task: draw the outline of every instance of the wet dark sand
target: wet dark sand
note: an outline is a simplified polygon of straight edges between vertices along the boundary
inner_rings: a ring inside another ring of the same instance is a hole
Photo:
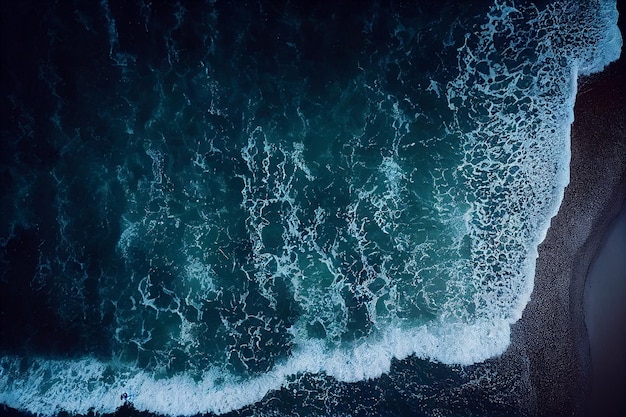
[[[571,178],[558,213],[553,219],[544,242],[540,245],[533,293],[520,321],[513,326],[511,348],[502,356],[502,361],[520,361],[519,356],[527,360],[528,381],[530,388],[524,408],[526,413],[544,416],[569,416],[600,415],[610,411],[597,408],[598,404],[591,396],[595,371],[596,380],[603,378],[597,374],[602,370],[591,365],[600,359],[591,356],[583,306],[585,284],[590,266],[603,242],[603,237],[618,214],[626,197],[626,59],[622,58],[608,67],[603,73],[580,81],[571,140]],[[626,11],[621,10],[620,25],[623,34]],[[595,303],[595,313],[599,314],[607,306]],[[600,295],[592,291],[585,296],[592,299]],[[625,331],[616,327],[614,332]]]
[[[585,321],[589,336],[592,365],[592,389],[589,404],[590,415],[622,417],[626,415],[626,253],[626,204],[624,204],[620,214],[607,233],[589,271],[585,287],[584,301]]]

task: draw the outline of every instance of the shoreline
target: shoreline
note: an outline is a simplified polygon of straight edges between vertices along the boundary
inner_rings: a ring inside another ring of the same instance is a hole
[[[578,92],[574,111],[575,117],[571,132],[570,182],[566,189],[558,213],[552,220],[544,241],[539,245],[533,292],[520,320],[512,326],[511,347],[502,357],[502,361],[527,361],[529,392],[524,412],[543,416],[588,416],[593,376],[592,360],[583,306],[585,287],[589,269],[608,229],[619,214],[626,197],[626,105],[622,102],[626,96],[626,59],[623,47],[622,56],[602,72],[579,80]],[[620,10],[619,27],[625,37],[624,19],[626,11]]]

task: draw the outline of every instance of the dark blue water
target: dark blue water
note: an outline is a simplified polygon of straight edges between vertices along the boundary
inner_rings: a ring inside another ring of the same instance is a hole
[[[502,371],[485,360],[503,354],[510,342],[510,326],[519,318],[532,290],[537,247],[560,203],[569,176],[569,135],[578,76],[597,72],[619,56],[621,44],[614,1],[494,2],[318,2],[163,2],[103,0],[99,2],[3,2],[2,9],[2,149],[0,153],[0,403],[30,413],[111,413],[126,402],[139,411],[175,415],[206,413],[245,415],[523,415],[532,389],[523,375],[524,362],[510,365],[521,372]]]

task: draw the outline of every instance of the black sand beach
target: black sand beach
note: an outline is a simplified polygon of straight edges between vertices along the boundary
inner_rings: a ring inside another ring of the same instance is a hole
[[[580,81],[571,138],[571,178],[558,214],[553,218],[545,240],[540,246],[533,293],[520,321],[513,327],[511,348],[501,359],[507,361],[518,355],[528,358],[529,383],[532,388],[528,399],[527,412],[543,416],[610,415],[619,404],[610,405],[591,401],[594,358],[590,354],[589,340],[584,320],[583,298],[588,271],[605,234],[618,214],[626,197],[626,61],[623,57],[599,75]],[[624,34],[624,10],[620,10],[620,28]],[[586,293],[588,299],[596,296],[593,291]],[[616,327],[616,333],[624,330]]]

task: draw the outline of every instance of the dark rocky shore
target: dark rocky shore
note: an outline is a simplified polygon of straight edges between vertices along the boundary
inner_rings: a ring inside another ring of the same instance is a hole
[[[597,75],[580,80],[571,139],[571,177],[557,216],[553,218],[545,240],[540,246],[533,293],[520,321],[513,326],[511,347],[500,360],[514,364],[518,368],[523,363],[530,388],[527,402],[521,406],[526,413],[544,416],[573,416],[598,415],[599,410],[590,408],[592,369],[588,335],[584,320],[583,297],[588,270],[605,233],[619,212],[626,198],[626,60],[622,52],[622,58]],[[620,9],[620,27],[623,34],[626,11]]]

